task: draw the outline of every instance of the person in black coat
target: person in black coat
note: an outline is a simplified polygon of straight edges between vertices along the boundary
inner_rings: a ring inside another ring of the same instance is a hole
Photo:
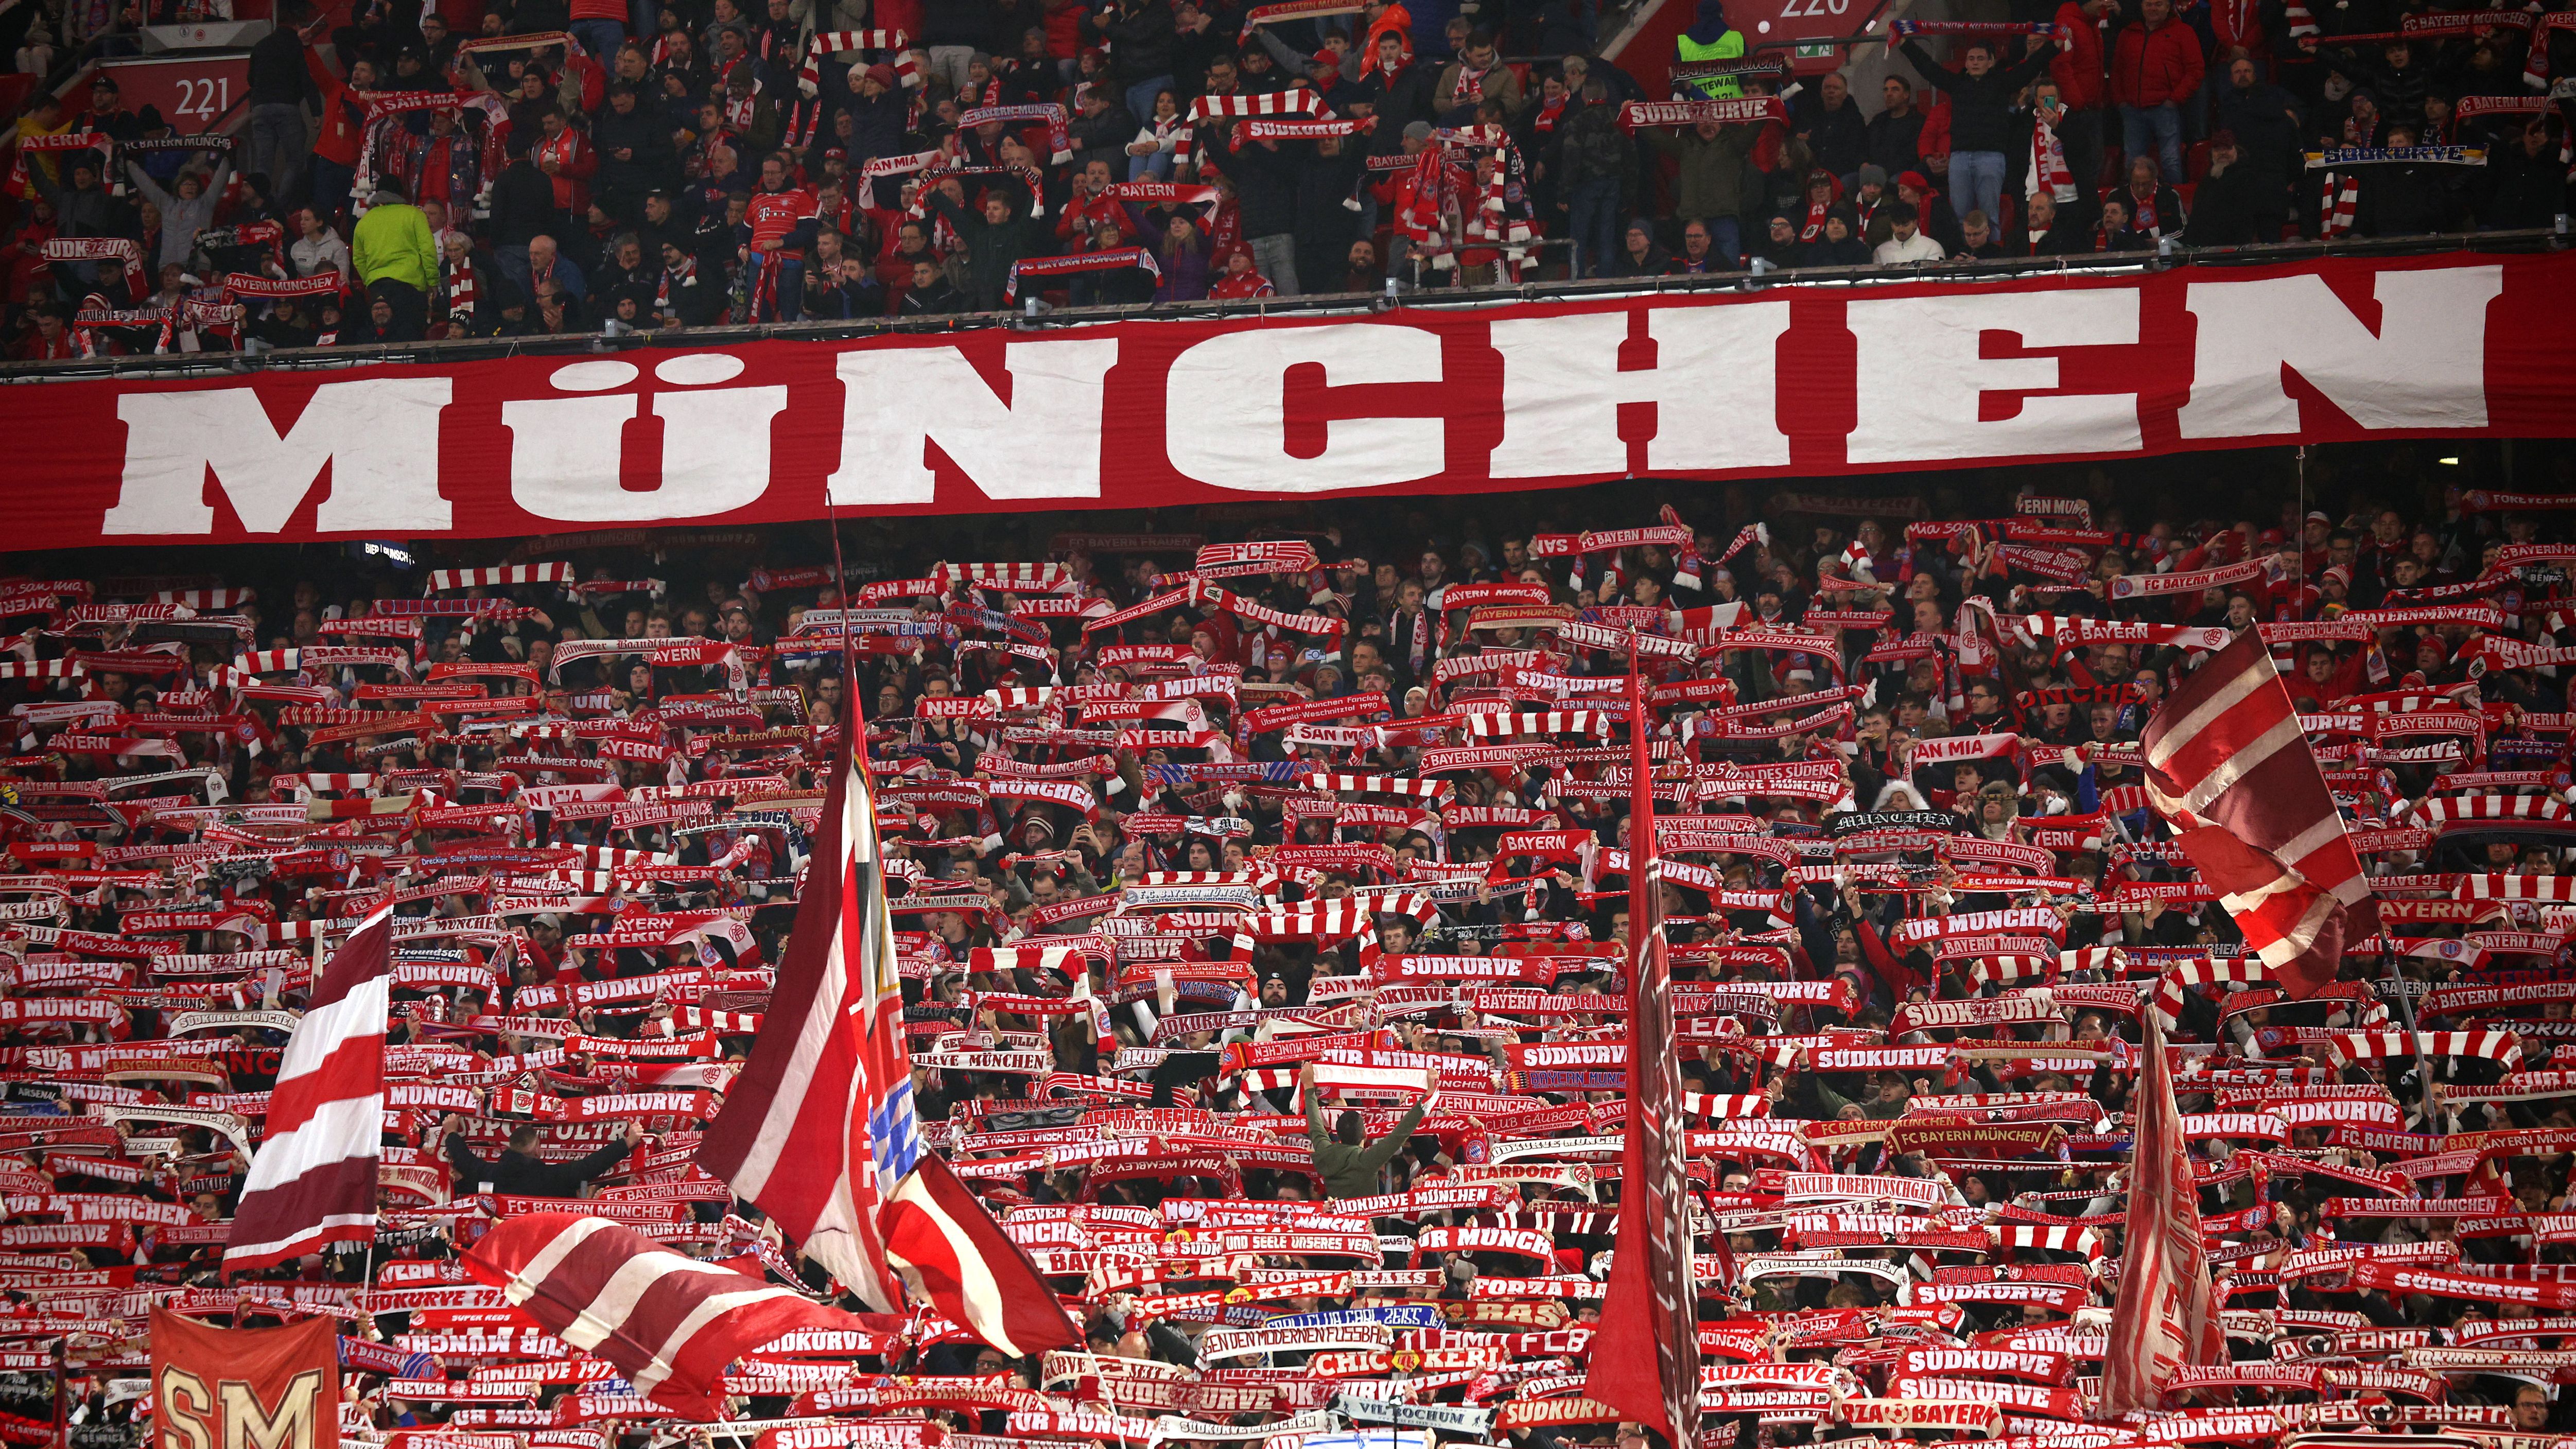
[[[1859,266],[1871,264],[1873,257],[1871,249],[1858,234],[1855,216],[1849,207],[1839,203],[1828,210],[1823,237],[1805,247],[1802,266]]]
[[[2026,198],[2023,224],[2006,242],[2007,254],[2032,257],[2068,255],[2090,250],[2089,239],[2082,235],[2080,226],[2063,211],[2050,193],[2044,191]]]
[[[1868,160],[1891,176],[1918,169],[1922,163],[1920,140],[1926,118],[1917,103],[1912,85],[1901,76],[1889,75],[1883,83],[1884,109],[1867,124]]]
[[[2263,239],[2257,228],[2256,215],[2264,200],[2256,194],[2261,184],[2252,166],[2244,160],[2233,133],[2221,129],[2210,136],[2209,170],[2194,192],[2193,208],[2184,235],[2184,242],[2195,247],[2248,245]],[[2277,224],[2271,238],[2278,240]]]
[[[906,317],[952,315],[968,310],[968,300],[948,281],[940,268],[928,261],[914,263],[912,284],[904,293],[898,306],[898,315]]]
[[[2363,183],[2355,214],[2355,230],[2364,236],[2391,237],[2427,235],[2449,229],[2453,222],[2455,195],[2452,168],[2437,164],[2401,164],[2370,167]],[[2418,131],[2409,123],[2395,123],[2388,128],[2387,143],[2391,148],[2418,145]]]
[[[2259,79],[2253,60],[2241,56],[2230,62],[2226,83],[2212,96],[2212,128],[2233,134],[2252,197],[2251,223],[2257,240],[2278,240],[2289,213],[2289,185],[2301,164],[2298,157],[2303,127],[2294,98],[2285,89]]]
[[[1113,76],[1126,93],[1126,108],[1131,115],[1150,115],[1156,91],[1173,86],[1177,41],[1176,21],[1168,0],[1119,0],[1108,13],[1085,18],[1082,29],[1100,37],[1110,48]]]
[[[460,1184],[485,1185],[495,1194],[569,1198],[577,1196],[583,1183],[610,1169],[645,1139],[641,1127],[630,1121],[624,1139],[565,1165],[548,1164],[535,1155],[540,1131],[533,1123],[513,1129],[504,1152],[489,1162],[473,1153],[465,1142],[463,1118],[450,1114],[441,1132],[446,1154],[457,1171]]]
[[[1949,97],[1952,153],[1948,181],[1959,195],[1961,208],[1999,214],[2008,153],[2013,149],[2017,130],[2011,114],[2017,95],[2033,76],[2043,73],[2056,52],[2037,35],[2031,35],[2025,55],[2010,64],[1999,64],[1991,45],[1973,39],[1963,50],[1960,67],[1944,66],[1911,37],[1902,42],[1901,51],[1930,82]]]
[[[1793,133],[1808,144],[1816,167],[1827,171],[1847,185],[1860,166],[1869,160],[1868,122],[1861,114],[1860,106],[1849,94],[1848,81],[1840,71],[1825,75],[1814,90],[1801,92],[1790,107],[1790,123]]]
[[[2559,159],[2560,146],[2552,134],[2558,117],[2534,118],[2517,136],[2491,150],[2483,177],[2484,191],[2477,204],[2478,225],[2485,230],[2551,227],[2556,216],[2567,209],[2566,169]]]
[[[599,160],[593,184],[605,210],[622,221],[640,216],[644,194],[657,188],[675,186],[681,179],[669,129],[660,115],[644,105],[638,88],[622,80],[609,86],[607,107],[592,121],[592,138]]]
[[[1333,137],[1315,141],[1304,158],[1298,178],[1296,207],[1297,265],[1302,291],[1332,290],[1328,280],[1347,268],[1350,243],[1358,237],[1362,212],[1347,204],[1355,198],[1364,156],[1356,140]]]
[[[1631,223],[1624,234],[1622,248],[1600,275],[1615,277],[1662,276],[1668,274],[1672,260],[1670,252],[1654,241],[1650,223],[1641,218]]]

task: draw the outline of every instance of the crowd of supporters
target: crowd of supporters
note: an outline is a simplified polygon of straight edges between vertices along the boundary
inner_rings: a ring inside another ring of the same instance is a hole
[[[1040,295],[1071,305],[1138,304],[1583,276],[1644,277],[1769,266],[1890,264],[2551,225],[2564,210],[2570,149],[2555,77],[2576,54],[2576,30],[2527,11],[2435,9],[2388,0],[2234,0],[2177,7],[2165,0],[2016,0],[2013,22],[1882,23],[1903,62],[1872,95],[1854,94],[1847,72],[1797,76],[1701,0],[1672,107],[1596,52],[1587,0],[1508,5],[1470,18],[1436,2],[1245,6],[1240,0],[766,0],[754,5],[575,0],[359,6],[337,27],[292,0],[250,57],[247,120],[230,139],[185,136],[153,108],[127,109],[111,71],[67,98],[38,87],[14,130],[4,296],[12,355],[530,335],[994,310]]]
[[[1058,517],[869,523],[847,539],[849,594],[823,528],[556,536],[420,558],[395,545],[225,551],[216,570],[143,575],[152,558],[21,557],[0,582],[13,751],[0,764],[0,1061],[0,1354],[61,1351],[74,1444],[131,1444],[140,1430],[143,1315],[156,1304],[236,1324],[335,1314],[353,1381],[345,1431],[373,1443],[434,1427],[514,1449],[673,1443],[684,1433],[570,1347],[522,1330],[451,1262],[494,1218],[578,1203],[682,1249],[824,1295],[832,1285],[691,1155],[762,1026],[825,786],[856,723],[880,823],[917,1097],[928,1132],[1084,1321],[1090,1350],[1017,1363],[931,1319],[904,1336],[776,1345],[729,1378],[738,1417],[782,1432],[1003,1435],[1025,1444],[1314,1438],[1322,1408],[1407,1443],[1593,1440],[1574,1412],[1618,1191],[1632,729],[1651,731],[1676,1014],[1698,1186],[1713,1443],[1806,1442],[1880,1422],[2103,1447],[2412,1423],[2529,1436],[2572,1427],[2551,1350],[2576,1335],[2563,1212],[2576,1145],[2576,1075],[2554,1069],[2571,1029],[2569,453],[2521,448],[2521,491],[2445,485],[2460,469],[2403,447],[2278,454],[1930,480],[1900,493],[1688,484],[1243,510],[1233,522]],[[2150,809],[2139,731],[2191,671],[2248,628],[2270,641],[2383,902],[2327,991],[2286,1000]],[[217,1259],[301,996],[339,935],[388,897],[398,912],[378,1238],[225,1286]],[[2167,1022],[2231,1352],[2160,1423],[2080,1429],[2118,1280],[2137,1043],[2147,1012]]]

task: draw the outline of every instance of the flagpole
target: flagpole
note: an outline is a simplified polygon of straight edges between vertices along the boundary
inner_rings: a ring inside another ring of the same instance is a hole
[[[2402,976],[2392,942],[2384,926],[2378,933],[2383,977],[2396,997],[2400,1014],[2419,1073],[2419,1106],[2423,1114],[2425,1130],[2430,1130],[2433,1117],[2432,1096],[2433,1079],[2429,1067],[2408,981]]]

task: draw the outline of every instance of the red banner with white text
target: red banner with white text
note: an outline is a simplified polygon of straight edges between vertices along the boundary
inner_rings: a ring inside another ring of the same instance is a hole
[[[150,1356],[156,1449],[196,1449],[216,1445],[260,1445],[275,1449],[336,1449],[339,1439],[340,1371],[335,1323],[327,1316],[269,1329],[222,1329],[155,1307],[151,1313]]]
[[[19,482],[10,537],[19,548],[162,542],[509,536],[657,524],[740,525],[821,518],[828,496],[844,513],[883,514],[1178,505],[1330,494],[1466,493],[1571,485],[1625,477],[1823,476],[2374,437],[2562,435],[2576,403],[2576,255],[2447,255],[2077,279],[1811,288],[1261,321],[1123,323],[1034,333],[1010,330],[295,372],[177,383],[70,381],[0,388],[0,423]]]

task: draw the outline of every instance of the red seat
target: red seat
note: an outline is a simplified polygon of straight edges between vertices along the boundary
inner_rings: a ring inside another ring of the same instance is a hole
[[[2207,139],[2192,144],[2186,153],[2185,183],[2196,183],[2205,178],[2209,168],[2211,147]]]

